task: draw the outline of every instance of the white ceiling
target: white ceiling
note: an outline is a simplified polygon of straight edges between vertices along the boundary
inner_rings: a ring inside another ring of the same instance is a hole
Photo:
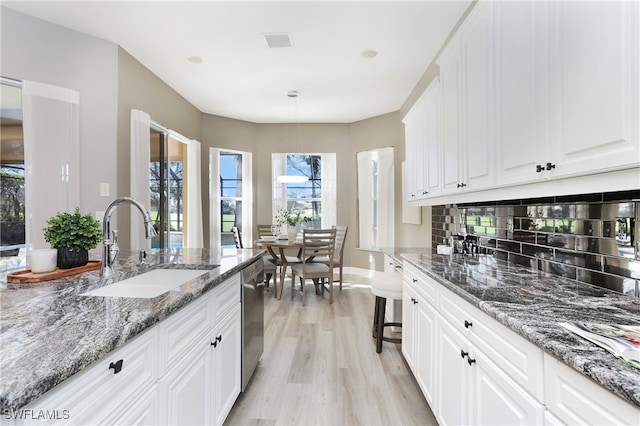
[[[351,122],[398,110],[402,105],[437,53],[455,24],[470,4],[471,0],[449,1],[82,1],[2,1],[3,6],[85,33],[117,43],[202,112],[259,123],[296,121],[305,122]],[[294,42],[292,48],[267,48],[264,33],[290,33]],[[378,55],[371,59],[362,58],[361,51],[377,50]],[[285,93],[296,89],[300,96],[291,102]],[[193,56],[202,57],[202,63],[194,64],[186,59]]]

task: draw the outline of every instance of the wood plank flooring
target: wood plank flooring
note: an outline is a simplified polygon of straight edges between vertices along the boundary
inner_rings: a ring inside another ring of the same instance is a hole
[[[225,425],[437,425],[436,421],[400,352],[400,345],[385,342],[381,354],[375,353],[375,342],[371,335],[371,329],[374,301],[366,278],[350,273],[346,275],[342,291],[336,286],[334,290],[334,303],[330,306],[326,292],[324,299],[314,293],[313,285],[308,280],[307,306],[302,306],[301,294],[298,289],[291,298],[290,279],[286,280],[282,300],[273,298],[273,285],[265,295],[265,345],[263,357],[245,393],[241,394],[226,421]],[[357,274],[358,270],[350,269]]]

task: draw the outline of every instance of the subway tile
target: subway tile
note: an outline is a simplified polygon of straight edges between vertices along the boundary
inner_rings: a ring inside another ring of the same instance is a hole
[[[527,216],[533,218],[538,217],[537,214],[537,206],[533,205],[529,205],[525,208],[527,208]]]
[[[530,267],[535,269],[539,269],[538,260],[534,258],[529,257],[511,253],[509,253],[509,262],[519,265]]]
[[[635,295],[636,280],[598,272],[587,270],[578,269],[576,279],[590,284],[616,291],[629,295]]]
[[[518,217],[524,217],[528,216],[527,212],[528,208],[527,206],[522,205],[520,206],[514,206],[513,209],[513,216]]]
[[[555,249],[555,261],[559,263],[569,264],[578,267],[598,271],[602,271],[602,256],[582,252],[568,251],[560,249]]]
[[[569,249],[573,250],[576,244],[574,236],[557,234],[552,234],[548,236],[547,245],[553,247],[558,248]]]
[[[640,190],[634,190],[630,191],[622,191],[607,193],[603,193],[603,201],[636,200],[640,200]]]
[[[532,243],[536,244],[536,233],[534,232],[522,231],[515,231],[514,230],[512,239],[516,241]]]
[[[503,250],[515,253],[520,253],[521,249],[520,247],[520,243],[513,241],[497,240],[496,245],[497,248]]]
[[[539,264],[541,270],[545,272],[550,273],[571,279],[576,279],[576,269],[573,265],[564,264],[546,260],[540,260]]]
[[[529,256],[549,258],[553,258],[553,249],[537,245],[525,244],[523,243],[521,247],[522,253]]]
[[[478,240],[478,244],[483,247],[489,248],[493,248],[497,247],[498,240],[494,238],[487,237],[481,236]]]
[[[568,203],[589,202],[589,203],[602,202],[603,200],[603,193],[595,193],[593,194],[584,194],[572,195],[556,196],[556,203]]]
[[[637,262],[631,259],[627,259],[604,256],[603,259],[604,272],[620,276],[637,279],[640,279],[640,262]]]
[[[604,237],[611,238],[615,237],[616,233],[616,222],[614,221],[608,221],[604,220],[606,221],[602,221],[602,236]]]
[[[614,220],[620,217],[634,217],[634,202],[623,202],[621,203],[608,203],[602,204],[602,219],[610,220]]]

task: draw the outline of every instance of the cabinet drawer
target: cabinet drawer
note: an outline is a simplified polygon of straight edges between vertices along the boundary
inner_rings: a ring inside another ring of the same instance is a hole
[[[624,400],[558,360],[549,354],[545,354],[544,361],[545,401],[547,409],[552,415],[547,418],[558,419],[565,424],[626,425],[638,424],[640,416],[640,410],[635,406]]]
[[[422,297],[430,304],[435,305],[436,301],[437,290],[440,285],[432,279],[427,276],[408,263],[405,263],[403,267],[403,277],[404,281],[413,287],[419,294]]]
[[[159,353],[162,358],[161,363],[161,371],[166,371],[172,368],[192,350],[208,338],[212,316],[210,307],[213,302],[211,294],[204,294],[197,300],[182,308],[159,324],[159,341],[160,349]]]
[[[76,374],[40,398],[28,405],[25,409],[51,411],[58,410],[58,419],[50,424],[85,424],[94,423],[95,419],[107,415],[109,411],[120,410],[129,405],[133,395],[137,395],[143,390],[153,388],[158,373],[157,368],[157,327],[152,327],[121,347],[113,351],[97,362],[84,370]],[[111,363],[116,363],[122,360],[121,370],[117,373],[109,368]]]
[[[515,382],[541,402],[543,399],[543,377],[541,373],[543,366],[543,351],[535,345],[459,297],[448,291],[442,291],[440,312],[456,329],[460,331],[495,363]]]
[[[223,284],[219,285],[213,289],[213,294],[214,302],[213,306],[214,320],[216,323],[222,319],[228,311],[241,302],[241,282],[240,274],[237,274],[227,279]]]

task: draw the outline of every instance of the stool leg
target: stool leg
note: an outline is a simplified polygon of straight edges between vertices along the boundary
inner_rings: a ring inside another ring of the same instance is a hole
[[[386,298],[382,297],[377,297],[377,304],[380,306],[377,306],[378,311],[377,322],[376,353],[380,354],[382,350],[383,337],[384,325],[384,319],[386,307]]]
[[[377,337],[377,326],[378,322],[379,302],[379,298],[377,295],[375,298],[374,307],[374,311],[372,329],[372,337],[375,338]]]

